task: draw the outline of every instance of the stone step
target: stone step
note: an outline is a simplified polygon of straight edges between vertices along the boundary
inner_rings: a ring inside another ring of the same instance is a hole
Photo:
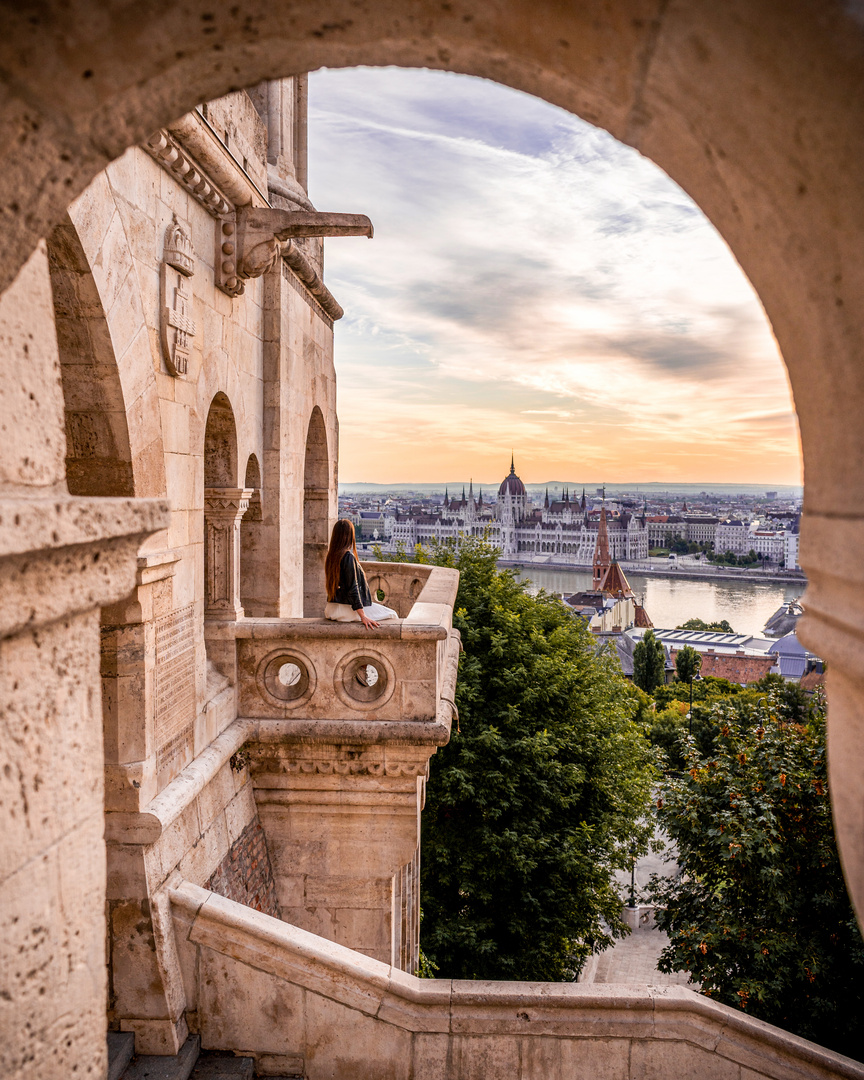
[[[238,1057],[229,1052],[213,1051],[206,1051],[201,1053],[190,1076],[190,1080],[254,1080],[255,1073],[254,1066],[254,1057]]]
[[[190,1036],[181,1048],[177,1055],[137,1055],[128,1066],[122,1076],[122,1080],[189,1080],[199,1055],[200,1047],[200,1040],[198,1036]]]
[[[131,1032],[117,1032],[109,1031],[107,1035],[108,1057],[108,1065],[107,1080],[120,1080],[134,1055],[135,1035]]]

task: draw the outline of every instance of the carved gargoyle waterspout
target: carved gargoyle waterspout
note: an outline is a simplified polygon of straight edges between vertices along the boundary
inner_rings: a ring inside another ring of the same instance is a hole
[[[249,206],[240,208],[222,220],[217,257],[217,283],[222,290],[233,296],[241,294],[244,288],[244,280],[262,275],[273,266],[290,240],[312,237],[355,236],[373,237],[373,227],[369,218],[363,214],[322,213],[311,211]]]

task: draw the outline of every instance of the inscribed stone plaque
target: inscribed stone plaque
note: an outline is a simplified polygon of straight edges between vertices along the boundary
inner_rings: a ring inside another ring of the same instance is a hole
[[[191,739],[195,716],[195,664],[193,604],[157,620],[155,626],[155,717],[157,756],[156,764],[158,773],[171,766],[175,759],[181,756]]]

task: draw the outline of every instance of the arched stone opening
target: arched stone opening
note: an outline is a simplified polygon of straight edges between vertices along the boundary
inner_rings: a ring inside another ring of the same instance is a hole
[[[49,236],[47,245],[65,412],[66,450],[66,479],[70,494],[85,496],[134,496],[132,460],[125,402],[107,320],[90,266],[74,226],[68,217]]]
[[[221,391],[214,396],[209,409],[205,428],[204,449],[204,480],[205,488],[235,488],[238,480],[238,453],[236,424],[233,409],[227,396]]]
[[[324,574],[324,564],[329,538],[329,483],[330,463],[324,419],[319,407],[315,406],[310,417],[305,448],[304,469],[303,535],[303,589],[305,617],[323,617],[326,594]]]
[[[238,487],[238,452],[236,424],[233,409],[227,396],[219,391],[211,402],[205,427],[204,448],[204,548],[205,618],[221,620],[235,620],[244,616],[240,596],[240,562],[241,554],[240,523],[249,506],[250,492],[244,487]]]
[[[50,234],[46,246],[56,328],[66,435],[66,482],[70,495],[89,497],[135,496],[133,465],[124,393],[102,297],[75,226],[68,216]],[[147,757],[148,736],[146,703],[143,689],[147,675],[147,626],[137,589],[128,600],[101,609],[100,657],[104,758],[107,779],[107,810],[125,809],[125,795],[131,783],[129,772],[136,772],[139,763]]]
[[[251,453],[246,463],[244,487],[249,493],[249,508],[243,516],[240,526],[240,595],[244,614],[251,617],[266,616],[269,612],[267,594],[267,585],[269,581],[267,566],[268,558],[273,558],[273,553],[268,551],[265,531],[263,527],[261,469],[256,455]]]
[[[1,49],[11,86],[1,114],[11,136],[0,178],[0,202],[7,223],[2,281],[9,281],[70,200],[111,156],[195,103],[273,75],[309,70],[321,64],[394,63],[444,67],[497,79],[558,103],[638,147],[667,170],[709,215],[754,283],[775,328],[796,394],[807,473],[807,506],[801,560],[810,577],[808,641],[830,662],[832,788],[845,867],[861,912],[864,901],[864,805],[859,795],[864,743],[861,551],[864,532],[864,437],[859,420],[864,394],[861,243],[864,238],[864,188],[860,185],[864,33],[851,4],[806,2],[782,6],[763,0],[735,0],[723,5],[626,0],[612,11],[598,0],[541,6],[518,0],[503,9],[473,0],[450,5],[400,0],[364,14],[340,0],[301,7],[273,4],[249,8],[239,21],[227,0],[118,9],[81,33],[81,6],[47,2],[35,21],[27,4],[9,14]],[[37,46],[41,63],[28,59]]]

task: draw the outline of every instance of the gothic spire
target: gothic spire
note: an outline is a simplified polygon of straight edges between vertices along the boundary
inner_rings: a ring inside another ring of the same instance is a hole
[[[548,487],[547,485],[545,495],[544,508],[547,509],[549,508],[549,498]]]
[[[600,591],[604,580],[611,565],[605,504],[601,509],[597,538],[593,561],[593,579],[592,586],[595,591]]]
[[[515,475],[515,465],[514,454],[511,450],[511,462],[510,475]]]

